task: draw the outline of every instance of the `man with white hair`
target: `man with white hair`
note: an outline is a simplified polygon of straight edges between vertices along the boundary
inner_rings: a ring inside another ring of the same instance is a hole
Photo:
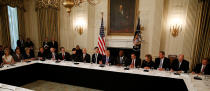
[[[182,72],[183,70],[186,74],[189,69],[189,62],[184,59],[184,55],[182,54],[180,54],[178,58],[179,59],[174,60],[171,66],[172,66],[171,69],[171,71],[177,71]]]

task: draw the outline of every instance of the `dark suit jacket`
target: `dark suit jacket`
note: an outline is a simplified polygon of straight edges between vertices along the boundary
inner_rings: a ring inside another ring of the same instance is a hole
[[[0,51],[0,64],[3,63],[2,56],[4,55],[4,51]]]
[[[81,55],[82,62],[87,61],[85,62],[90,63],[90,55],[87,53],[83,59],[83,55],[82,53],[82,57]]]
[[[29,47],[32,46],[33,48],[34,45],[32,41],[28,42],[25,42],[25,47]]]
[[[194,70],[195,73],[200,73],[201,71],[202,64],[197,64]],[[205,75],[210,75],[210,64],[206,65],[204,72]]]
[[[118,65],[120,64],[120,65],[124,65],[128,59],[126,58],[128,57],[124,56],[123,55],[122,64],[120,62],[120,57],[119,55],[116,59],[116,60],[115,64]]]
[[[141,59],[136,58],[135,62],[135,66],[136,68],[140,68],[141,63]],[[131,59],[126,62],[126,66],[130,66],[132,62],[132,59]]]
[[[162,68],[166,68],[165,69],[167,68],[170,69],[170,63],[169,59],[165,57],[164,60],[162,67]],[[160,58],[156,58],[155,61],[155,69],[159,68],[160,62]]]
[[[12,56],[15,62],[22,62],[20,61],[24,58],[23,57],[20,53],[19,57],[14,53],[13,52]]]
[[[64,59],[62,53],[59,53],[58,55],[60,60],[64,60],[69,61],[71,60],[71,56],[70,53],[66,52],[65,53]]]
[[[47,57],[47,59],[49,59],[53,58],[52,53],[53,52],[50,52]],[[55,59],[58,60],[58,55],[55,51]]]
[[[110,65],[114,65],[114,61],[113,57],[110,56],[109,58],[109,62],[107,62],[112,64]],[[102,56],[102,63],[105,64],[106,64],[106,55]]]
[[[56,41],[55,40],[53,44],[53,42],[49,42],[50,49],[51,48],[56,48],[54,49],[58,50],[58,42]]]
[[[175,71],[184,71],[186,74],[189,69],[189,62],[185,60],[183,60],[179,68],[179,62],[177,58],[176,60],[174,60],[171,66],[171,68]]]
[[[150,68],[154,67],[155,63],[152,61],[148,62],[144,60],[143,61],[141,67],[142,68],[146,67],[150,67]]]
[[[80,62],[81,58],[82,57],[77,56],[79,55],[73,54],[71,56],[71,61],[73,61]]]
[[[76,50],[76,55],[81,57],[82,55],[83,54],[81,49],[77,49],[79,50]]]
[[[43,53],[39,52],[38,53],[38,57],[41,57],[45,59],[47,56],[47,55],[44,51]]]
[[[24,47],[25,44],[24,39],[22,43],[21,44],[21,40],[17,40],[17,47],[22,48],[20,47]]]
[[[97,64],[99,64],[99,61],[102,61],[102,55],[100,54],[98,54],[97,59]],[[93,54],[92,57],[92,62],[95,63],[96,61],[95,54]]]
[[[24,59],[27,59],[34,58],[34,55],[29,54],[31,55],[27,55],[26,52],[23,56]]]

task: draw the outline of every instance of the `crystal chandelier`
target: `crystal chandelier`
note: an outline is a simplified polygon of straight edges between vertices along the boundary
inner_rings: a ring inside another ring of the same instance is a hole
[[[77,7],[78,6],[82,3],[85,2],[89,2],[87,3],[94,6],[99,3],[100,0],[64,0],[63,3],[63,5],[66,9],[67,13],[70,13],[71,11],[72,6],[73,7]]]

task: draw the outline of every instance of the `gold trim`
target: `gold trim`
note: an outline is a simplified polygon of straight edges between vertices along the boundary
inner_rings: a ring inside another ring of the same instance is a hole
[[[139,2],[139,0],[136,0],[135,12],[135,16],[134,21],[135,22],[134,25],[134,29],[133,33],[111,33],[110,28],[110,0],[108,0],[108,11],[107,15],[108,13],[107,20],[107,35],[110,36],[117,36],[115,35],[122,36],[133,36],[136,30],[136,28],[138,16]]]

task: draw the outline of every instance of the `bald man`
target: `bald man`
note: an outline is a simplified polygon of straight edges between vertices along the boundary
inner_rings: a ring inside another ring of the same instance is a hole
[[[82,62],[90,63],[90,56],[87,52],[87,51],[85,47],[82,51],[82,55],[81,57],[82,61],[81,59]]]
[[[178,58],[179,59],[174,60],[171,66],[172,66],[171,69],[171,71],[177,71],[182,72],[183,70],[186,74],[188,72],[189,68],[189,62],[184,59],[184,55],[182,54],[180,54]]]

